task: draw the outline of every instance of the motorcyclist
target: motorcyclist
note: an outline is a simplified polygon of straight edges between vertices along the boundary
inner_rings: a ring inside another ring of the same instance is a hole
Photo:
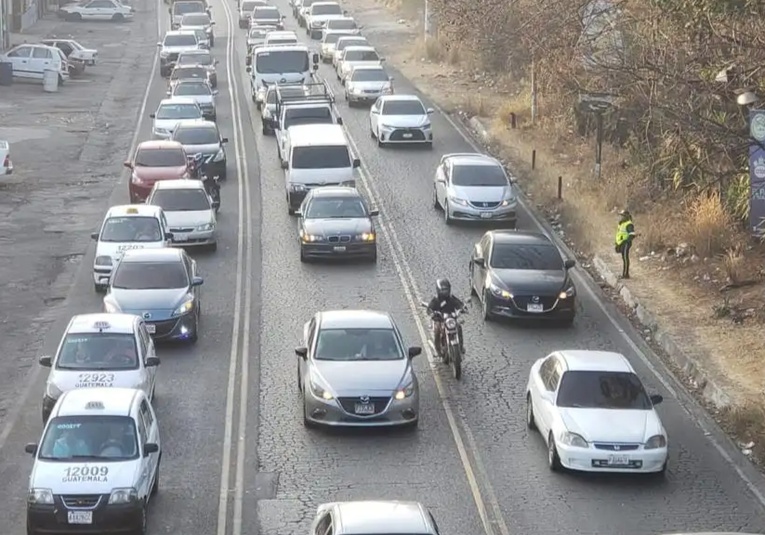
[[[458,298],[451,293],[451,285],[448,279],[441,278],[436,281],[436,296],[428,303],[427,310],[433,321],[433,327],[434,343],[438,354],[441,355],[442,351],[441,345],[443,337],[443,318],[432,313],[439,312],[442,314],[450,314],[465,309],[465,304]],[[458,328],[460,344],[460,349],[464,355],[464,348],[462,327],[458,322]]]

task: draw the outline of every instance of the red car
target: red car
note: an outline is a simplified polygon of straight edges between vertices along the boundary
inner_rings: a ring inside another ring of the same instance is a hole
[[[157,140],[141,142],[138,146],[132,161],[125,162],[124,166],[132,170],[132,174],[129,183],[129,193],[131,203],[141,203],[146,201],[156,181],[189,178],[189,161],[181,143],[175,141]]]

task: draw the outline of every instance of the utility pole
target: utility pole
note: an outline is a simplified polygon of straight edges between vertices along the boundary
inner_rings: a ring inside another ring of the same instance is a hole
[[[0,50],[5,50],[9,48],[10,44],[10,16],[9,4],[10,0],[0,0]]]
[[[531,68],[531,123],[534,124],[536,123],[537,115],[537,92],[536,69],[535,56],[532,51]]]
[[[430,11],[429,0],[424,0],[424,20],[423,22],[424,34],[426,38],[431,35],[430,18]]]

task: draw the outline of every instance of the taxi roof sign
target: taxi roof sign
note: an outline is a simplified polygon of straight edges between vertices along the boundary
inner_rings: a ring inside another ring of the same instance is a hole
[[[139,213],[137,208],[133,207],[130,207],[126,209],[126,214],[137,214]]]
[[[109,322],[105,321],[98,321],[94,322],[93,327],[94,329],[98,329],[100,331],[111,328],[111,324]]]
[[[104,409],[105,407],[102,401],[91,401],[86,404],[85,409],[91,410],[94,409]]]

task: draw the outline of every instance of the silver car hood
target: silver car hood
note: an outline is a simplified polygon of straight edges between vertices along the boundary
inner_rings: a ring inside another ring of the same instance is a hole
[[[430,122],[429,115],[424,114],[422,115],[381,115],[381,123],[385,125],[404,128],[415,128],[420,127]]]
[[[194,45],[185,45],[183,46],[163,46],[161,50],[168,53],[178,53],[196,50],[198,50],[198,46]]]
[[[354,81],[352,82],[345,82],[349,89],[370,90],[380,91],[390,85],[390,81]]]
[[[213,95],[184,95],[184,98],[190,98],[192,99],[201,106],[206,105],[214,105],[215,101]]]
[[[195,227],[212,223],[214,221],[213,210],[201,210],[199,211],[165,211],[165,213],[169,228],[178,228]]]
[[[498,187],[490,186],[462,186],[450,185],[449,190],[455,197],[472,202],[501,202],[502,200],[509,199],[513,197],[511,186],[502,186]]]
[[[325,361],[315,360],[311,361],[313,370],[317,373],[338,397],[349,397],[378,394],[391,395],[401,383],[410,366],[408,359],[404,358],[399,360],[377,361],[368,360],[362,361]]]

